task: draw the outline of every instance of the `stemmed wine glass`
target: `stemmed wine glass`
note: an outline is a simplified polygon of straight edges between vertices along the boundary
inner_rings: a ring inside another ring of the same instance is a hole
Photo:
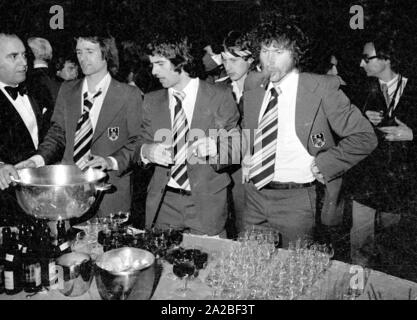
[[[193,261],[183,260],[178,260],[174,262],[173,268],[173,272],[178,278],[183,279],[184,277],[184,286],[182,286],[176,289],[174,292],[180,296],[185,297],[193,291],[188,286],[188,282],[189,280],[198,276],[198,270],[195,265]]]

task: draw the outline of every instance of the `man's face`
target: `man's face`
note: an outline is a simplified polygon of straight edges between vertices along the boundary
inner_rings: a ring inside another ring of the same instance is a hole
[[[226,72],[229,77],[232,81],[236,81],[240,80],[243,76],[247,74],[248,71],[253,60],[252,58],[245,60],[241,57],[236,57],[226,53],[226,54],[222,53],[222,61]]]
[[[172,63],[166,58],[161,56],[155,55],[157,56],[149,56],[150,62],[152,66],[152,74],[157,77],[164,88],[168,88],[175,87],[180,81],[180,75],[178,72],[174,71],[174,67]]]
[[[365,57],[370,58],[367,63],[363,58],[361,60],[360,67],[362,67],[365,71],[368,77],[379,77],[386,69],[389,65],[389,61],[388,60],[376,58],[376,51],[374,46],[372,42],[371,42],[364,44],[363,52],[363,56]]]
[[[291,52],[287,49],[280,46],[275,42],[273,42],[267,46],[263,44],[261,48],[260,55],[260,61],[265,72],[270,75],[270,81],[277,82],[283,78],[287,74],[294,69],[294,61]]]
[[[83,72],[86,76],[93,75],[107,70],[107,63],[102,55],[99,44],[83,39],[79,39],[77,42],[76,51],[78,60],[80,65]]]
[[[26,79],[27,64],[25,47],[20,39],[12,37],[5,37],[1,36],[0,39],[0,81],[8,85],[15,86],[22,82]]]
[[[78,67],[75,63],[70,61],[66,61],[63,68],[60,70],[58,75],[63,79],[66,80],[72,80],[77,78],[78,74]]]

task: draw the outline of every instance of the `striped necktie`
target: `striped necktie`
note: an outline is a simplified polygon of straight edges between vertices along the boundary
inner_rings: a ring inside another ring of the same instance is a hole
[[[271,91],[270,99],[256,131],[254,145],[254,153],[252,157],[252,164],[250,169],[249,176],[257,189],[260,189],[271,181],[274,176],[275,166],[277,131],[278,133],[278,91],[272,86]]]
[[[91,152],[90,152],[93,135],[93,128],[89,113],[93,105],[95,98],[99,96],[103,92],[99,91],[90,99],[88,96],[88,92],[83,93],[83,111],[78,121],[75,134],[74,147],[74,155],[73,157],[74,163],[82,169],[85,162],[87,162]]]
[[[182,92],[174,91],[173,94],[176,103],[174,111],[174,121],[172,127],[173,140],[174,160],[174,164],[171,168],[171,176],[177,183],[181,189],[186,189],[189,187],[189,183],[186,164],[187,154],[187,138],[189,130],[189,126],[187,120],[184,110],[182,106],[182,102],[186,95]]]

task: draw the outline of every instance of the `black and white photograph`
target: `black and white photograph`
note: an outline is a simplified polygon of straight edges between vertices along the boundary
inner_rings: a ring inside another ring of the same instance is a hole
[[[0,0],[0,300],[142,300],[158,301],[149,305],[155,319],[220,318],[259,319],[259,315],[276,307],[264,301],[313,300],[417,300],[417,0]]]

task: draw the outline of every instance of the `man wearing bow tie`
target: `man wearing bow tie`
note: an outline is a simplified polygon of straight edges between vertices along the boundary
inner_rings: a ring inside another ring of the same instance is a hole
[[[22,211],[16,201],[13,189],[4,190],[11,181],[10,175],[14,172],[13,165],[29,157],[35,153],[40,142],[40,136],[42,119],[42,115],[36,102],[28,95],[26,90],[22,83],[26,78],[27,64],[25,47],[22,42],[16,35],[0,33],[0,189],[0,223],[12,223],[15,221],[16,213],[21,213]],[[8,221],[1,221],[5,219]]]
[[[109,70],[116,65],[117,57],[117,51],[114,39],[107,35],[100,36],[87,34],[77,38],[76,49],[77,57],[85,77],[81,79],[63,84],[59,92],[51,121],[51,126],[36,154],[28,159],[17,164],[16,168],[41,166],[59,162],[63,164],[76,164],[81,170],[89,167],[95,168],[108,172],[109,178],[108,182],[114,186],[115,192],[105,194],[97,214],[101,216],[107,216],[113,212],[130,210],[131,198],[131,167],[137,139],[139,134],[141,118],[142,100],[140,90],[134,87],[118,82],[110,75]],[[87,218],[96,213],[94,208],[82,218]]]

